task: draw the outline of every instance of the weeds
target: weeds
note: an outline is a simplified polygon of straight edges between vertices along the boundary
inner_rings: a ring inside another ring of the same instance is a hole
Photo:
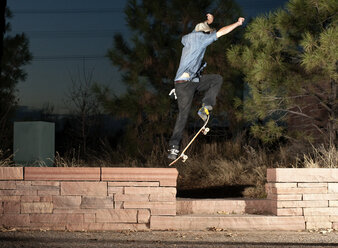
[[[332,146],[326,147],[322,144],[320,146],[316,147],[312,146],[312,153],[304,154],[304,161],[303,163],[305,168],[338,168],[338,152],[336,148],[337,147]]]
[[[245,197],[261,198],[265,196],[265,190],[266,174],[267,168],[277,168],[281,167],[298,168],[338,168],[338,153],[336,147],[328,147],[323,145],[305,147],[304,144],[296,144],[281,146],[274,150],[270,150],[266,148],[249,146],[245,144],[243,137],[237,137],[232,140],[228,140],[223,142],[205,143],[193,146],[189,153],[190,158],[184,163],[177,163],[176,167],[179,172],[178,185],[178,189],[197,189],[224,186],[246,185],[241,195]],[[89,152],[85,159],[80,158],[78,150],[73,150],[61,156],[57,151],[54,161],[55,166],[60,167],[168,167],[168,162],[166,156],[166,143],[163,138],[159,138],[155,143],[151,153],[146,156],[146,160],[142,161],[131,157],[127,155],[121,147],[113,148],[106,142],[102,142],[99,152]],[[0,166],[13,166],[13,156],[4,151],[0,150]]]
[[[9,151],[5,152],[4,151],[0,149],[0,167],[9,167],[13,165],[13,158],[14,156],[12,154],[8,155]]]

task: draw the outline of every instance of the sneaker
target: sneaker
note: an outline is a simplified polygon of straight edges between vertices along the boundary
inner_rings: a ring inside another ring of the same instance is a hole
[[[212,106],[206,106],[203,104],[201,108],[198,110],[198,114],[201,119],[205,122],[206,121],[208,116],[210,115],[210,111],[212,110]]]
[[[179,147],[177,146],[174,145],[170,146],[170,147],[168,151],[169,152],[168,156],[168,159],[173,160],[175,160],[177,158],[179,154],[179,149],[178,151]]]

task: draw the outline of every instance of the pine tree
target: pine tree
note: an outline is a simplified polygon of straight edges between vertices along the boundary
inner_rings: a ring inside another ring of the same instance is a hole
[[[319,136],[332,143],[337,142],[337,60],[338,56],[337,35],[337,20],[338,3],[334,0],[290,0],[285,8],[256,18],[249,24],[245,34],[247,44],[243,46],[233,46],[228,53],[228,57],[234,67],[241,68],[250,89],[250,95],[244,103],[244,115],[246,119],[254,124],[251,129],[252,133],[267,143],[275,141],[281,137],[297,137],[291,128],[291,123],[301,125],[297,129],[298,134],[307,135],[305,137],[318,139]]]
[[[32,57],[28,47],[28,40],[24,33],[13,36],[5,35],[3,43],[4,48],[1,64],[0,87],[0,148],[9,148],[10,146],[12,134],[11,130],[12,126],[10,119],[15,110],[16,104],[17,106],[16,86],[19,81],[25,80],[26,74],[22,67],[27,64],[28,64]],[[12,16],[8,8],[6,11],[6,17],[9,18]],[[6,32],[10,32],[10,24],[6,23]]]
[[[142,0],[144,1],[129,0],[125,12],[128,25],[133,34],[132,38],[127,41],[119,34],[115,35],[113,47],[107,53],[114,66],[118,67],[124,73],[123,81],[127,86],[127,92],[124,96],[108,98],[112,96],[106,93],[106,89],[96,90],[106,110],[114,115],[124,116],[130,120],[125,140],[129,147],[128,153],[136,153],[141,147],[146,154],[153,149],[155,140],[164,137],[168,138],[171,133],[174,124],[176,111],[176,102],[171,101],[167,94],[173,86],[173,82],[179,63],[182,49],[181,38],[184,34],[191,32],[196,24],[206,19],[206,13],[211,12],[215,17],[215,27],[228,25],[236,21],[239,16],[239,7],[231,0],[224,1],[206,0],[188,0],[180,1],[174,0],[158,1]],[[228,81],[223,90],[222,96],[228,96],[227,99],[231,99],[229,91],[235,95],[235,88],[231,85],[235,82],[228,80],[233,75],[238,75],[228,65],[225,56],[225,48],[238,39],[239,32],[220,39],[214,47],[208,48],[205,59],[208,63],[207,72],[221,74]],[[220,100],[218,109],[231,108],[231,100]]]

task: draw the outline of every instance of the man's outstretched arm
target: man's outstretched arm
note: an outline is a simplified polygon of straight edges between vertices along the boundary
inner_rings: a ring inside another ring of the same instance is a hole
[[[237,27],[242,25],[245,19],[242,17],[240,17],[237,22],[227,26],[223,27],[219,30],[218,30],[216,34],[217,38],[218,38],[229,33],[236,28],[237,28]]]

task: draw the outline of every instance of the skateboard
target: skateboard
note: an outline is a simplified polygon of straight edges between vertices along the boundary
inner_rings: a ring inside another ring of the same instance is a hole
[[[203,133],[205,136],[210,130],[207,126],[210,116],[209,114],[208,116],[202,127],[199,130],[194,136],[191,140],[186,146],[183,150],[181,154],[173,161],[168,165],[171,166],[181,159],[182,157],[182,162],[185,162],[188,158],[188,157],[185,153],[190,146],[194,141],[200,133]]]

